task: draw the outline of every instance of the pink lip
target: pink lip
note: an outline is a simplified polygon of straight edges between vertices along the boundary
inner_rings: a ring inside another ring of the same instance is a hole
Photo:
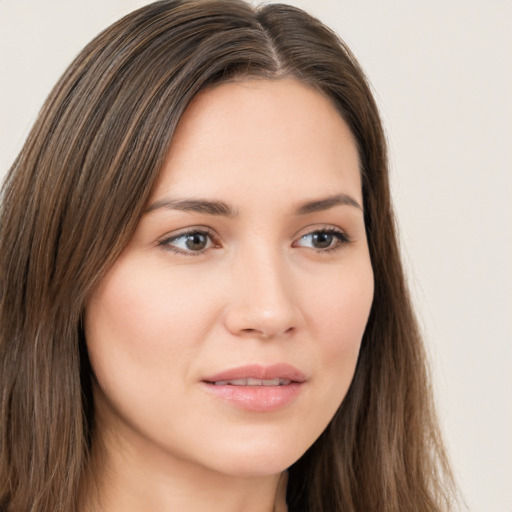
[[[256,365],[249,365],[227,370],[203,379],[201,383],[206,391],[219,398],[241,409],[257,412],[269,412],[276,411],[292,403],[298,396],[306,381],[305,375],[293,366],[283,363],[268,366]],[[240,386],[228,384],[216,385],[217,381],[253,378],[263,380],[283,379],[291,381],[285,385],[275,386]]]
[[[255,364],[244,366],[227,370],[205,378],[202,381],[211,383],[220,381],[250,378],[254,378],[264,380],[270,380],[278,378],[284,379],[288,379],[295,382],[303,383],[306,379],[304,374],[294,367],[285,363],[280,363],[266,366]]]

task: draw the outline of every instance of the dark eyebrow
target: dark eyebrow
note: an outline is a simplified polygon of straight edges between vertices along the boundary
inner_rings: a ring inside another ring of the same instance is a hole
[[[171,210],[189,211],[213,215],[217,215],[231,217],[235,217],[238,213],[225,203],[221,201],[214,201],[198,199],[178,199],[166,198],[157,201],[150,205],[145,211],[146,214],[161,208]]]
[[[166,198],[157,201],[150,205],[144,212],[149,213],[158,209],[163,209],[185,211],[189,211],[211,215],[217,215],[229,217],[236,217],[239,213],[222,201],[216,201],[197,199],[178,199]],[[298,206],[295,212],[298,215],[304,215],[329,209],[341,205],[346,205],[354,207],[362,211],[362,208],[356,200],[347,194],[339,194],[320,199],[306,202]]]
[[[306,202],[300,205],[296,210],[296,215],[303,215],[326,210],[336,206],[343,205],[351,206],[363,211],[362,206],[352,197],[346,194],[339,194],[320,199]]]

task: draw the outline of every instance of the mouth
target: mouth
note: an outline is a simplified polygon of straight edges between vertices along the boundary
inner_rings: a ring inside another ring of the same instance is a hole
[[[278,363],[270,365],[251,364],[229,369],[203,379],[204,382],[220,385],[251,386],[278,386],[287,385],[293,382],[301,383],[306,381],[306,376],[300,371],[292,365],[285,363]]]
[[[264,379],[250,378],[242,379],[223,380],[211,382],[211,384],[218,386],[230,385],[233,386],[282,386],[289,385],[292,381],[289,379],[279,378],[263,380]]]
[[[234,407],[248,411],[257,412],[270,412],[282,409],[292,404],[299,396],[306,382],[306,376],[294,367],[287,364],[277,364],[269,366],[252,365],[234,368],[203,379],[201,383],[206,391],[211,395]]]

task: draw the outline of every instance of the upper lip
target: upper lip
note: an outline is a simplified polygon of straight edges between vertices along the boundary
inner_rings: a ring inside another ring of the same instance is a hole
[[[283,379],[287,379],[294,382],[305,382],[306,376],[295,367],[286,363],[276,363],[278,364],[267,365],[251,364],[229,369],[207,377],[202,380],[205,382],[212,382],[251,378],[263,380]]]

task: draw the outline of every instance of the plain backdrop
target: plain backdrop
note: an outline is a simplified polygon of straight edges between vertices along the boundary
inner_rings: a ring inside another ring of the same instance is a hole
[[[409,280],[431,358],[440,418],[467,507],[473,512],[512,512],[512,236],[512,0],[419,0],[290,0],[292,4],[304,8],[334,28],[350,46],[365,69],[375,91],[389,138],[393,189]],[[142,0],[0,0],[0,176],[4,175],[19,150],[48,92],[76,53],[102,29],[125,13],[150,2]]]

